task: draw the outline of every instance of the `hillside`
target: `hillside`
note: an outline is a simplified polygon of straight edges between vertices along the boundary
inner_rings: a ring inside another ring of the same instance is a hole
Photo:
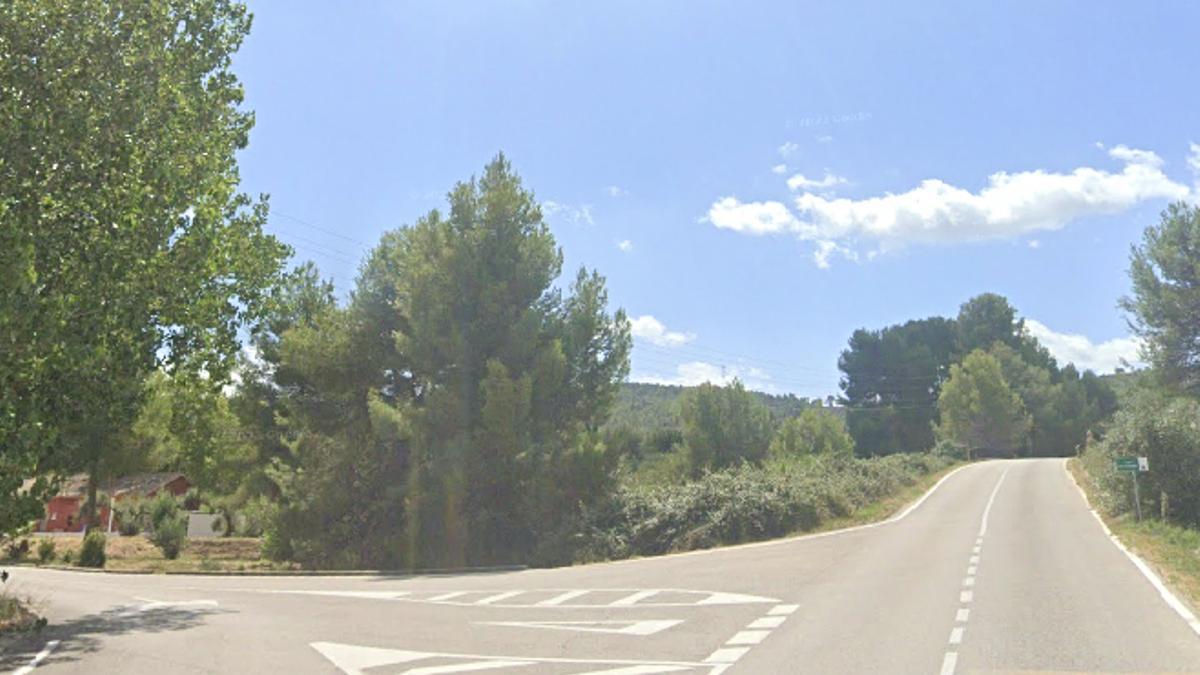
[[[622,384],[610,418],[606,426],[612,428],[624,427],[644,431],[664,429],[675,429],[679,427],[678,410],[678,400],[689,387],[627,382]],[[791,395],[775,395],[759,392],[751,392],[769,409],[776,421],[798,415],[804,408],[821,405],[820,399],[807,399]]]

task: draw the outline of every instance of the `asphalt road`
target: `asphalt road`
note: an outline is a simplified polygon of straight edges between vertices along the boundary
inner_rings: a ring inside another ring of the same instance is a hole
[[[922,502],[891,522],[837,533],[681,555],[551,570],[398,578],[145,576],[103,575],[20,568],[9,585],[38,599],[53,625],[39,636],[8,645],[0,656],[0,672],[21,669],[42,654],[36,673],[131,673],[514,673],[639,675],[653,673],[1200,672],[1200,622],[1190,625],[1106,534],[1058,460],[1019,460],[971,465],[949,476]]]

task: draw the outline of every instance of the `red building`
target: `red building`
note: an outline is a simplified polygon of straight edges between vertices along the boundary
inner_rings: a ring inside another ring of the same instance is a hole
[[[39,524],[39,532],[82,532],[85,526],[80,517],[80,511],[87,497],[87,475],[79,474],[65,480],[58,494],[46,504],[46,516]],[[100,488],[114,503],[129,498],[146,498],[155,496],[164,490],[175,496],[182,496],[190,487],[190,483],[182,473],[153,473],[123,477],[110,482]],[[117,525],[108,506],[100,506],[97,514],[100,526],[106,530],[115,529]]]

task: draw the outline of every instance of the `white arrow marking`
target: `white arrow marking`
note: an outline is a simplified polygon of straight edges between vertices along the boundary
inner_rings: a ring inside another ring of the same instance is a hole
[[[469,662],[444,666],[429,666],[405,672],[411,675],[423,673],[467,672],[481,669],[506,667],[510,665],[557,664],[580,665],[595,668],[609,666],[617,669],[588,671],[592,673],[658,673],[692,669],[713,670],[712,656],[706,663],[675,661],[642,661],[623,659],[580,659],[548,657],[505,656],[427,652],[378,648],[326,642],[315,642],[309,644],[347,675],[361,675],[365,669],[437,658],[442,659],[456,659]],[[643,670],[626,670],[630,668],[640,668]]]
[[[682,620],[646,620],[638,621],[616,620],[598,620],[594,621],[517,621],[477,622],[482,624],[515,627],[540,628],[544,629],[645,636],[664,631],[683,622]]]
[[[532,661],[518,661],[488,660],[452,665],[423,667],[406,670],[402,675],[437,675],[445,673],[455,673],[534,665]]]
[[[662,673],[669,673],[690,670],[690,668],[685,666],[657,665],[642,665],[610,669],[590,671],[577,675],[650,675]]]

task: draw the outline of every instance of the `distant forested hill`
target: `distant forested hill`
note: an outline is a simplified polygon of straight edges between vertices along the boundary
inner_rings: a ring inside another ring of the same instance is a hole
[[[610,428],[625,427],[643,432],[664,429],[676,429],[680,426],[678,416],[678,400],[689,387],[627,382],[622,385],[609,420],[606,426]],[[808,407],[821,405],[820,399],[807,399],[791,395],[774,395],[758,392],[752,392],[767,406],[776,420],[780,420],[795,416]]]

